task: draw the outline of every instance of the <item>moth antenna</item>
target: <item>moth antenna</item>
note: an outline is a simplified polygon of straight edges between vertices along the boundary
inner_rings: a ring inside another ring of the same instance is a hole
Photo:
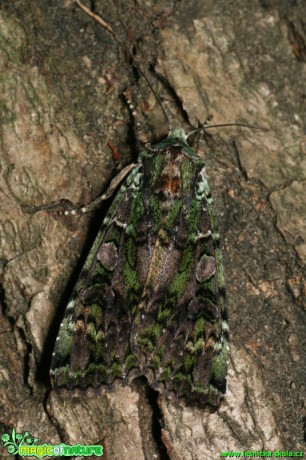
[[[102,17],[97,14],[93,12],[83,4],[80,0],[75,0],[78,5],[87,15],[91,17],[109,32],[117,41],[117,36],[112,28]],[[171,130],[171,124],[166,112],[163,106],[159,97],[153,88],[149,80],[138,64],[136,62],[135,58],[133,58],[132,53],[130,53],[132,62],[133,64],[139,72],[144,77],[146,81],[157,101],[162,110],[164,116],[169,126],[169,130]]]
[[[187,135],[187,138],[193,134],[200,131],[205,131],[206,129],[220,127],[237,126],[244,127],[252,129],[263,130],[267,130],[267,128],[259,127],[257,126],[240,123],[226,123],[228,124],[223,124],[207,125],[203,125],[202,127],[192,131]]]
[[[132,58],[133,64],[142,76],[143,76],[152,92],[162,110],[164,116],[169,126],[169,130],[171,130],[171,124],[168,116],[158,95],[154,89],[147,76],[146,75],[138,65],[135,60],[136,59]]]

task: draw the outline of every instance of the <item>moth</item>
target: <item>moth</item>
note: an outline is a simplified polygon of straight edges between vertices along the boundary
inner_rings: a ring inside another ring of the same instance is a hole
[[[183,128],[171,129],[166,139],[144,150],[140,155],[136,166],[125,179],[114,198],[83,268],[66,309],[56,342],[50,372],[53,386],[71,389],[103,386],[110,391],[117,381],[128,385],[135,377],[145,376],[152,387],[167,396],[185,400],[187,404],[201,406],[209,405],[218,406],[226,387],[227,359],[227,324],[226,301],[222,260],[219,237],[212,198],[206,177],[204,161],[189,145]]]

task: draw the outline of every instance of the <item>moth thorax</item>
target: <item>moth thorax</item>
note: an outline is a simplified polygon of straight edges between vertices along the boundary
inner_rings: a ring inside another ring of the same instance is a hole
[[[163,201],[171,201],[175,199],[181,195],[182,188],[181,171],[182,157],[179,150],[173,147],[166,151],[165,156],[164,166],[161,172],[160,177],[159,183],[158,190],[160,197]]]

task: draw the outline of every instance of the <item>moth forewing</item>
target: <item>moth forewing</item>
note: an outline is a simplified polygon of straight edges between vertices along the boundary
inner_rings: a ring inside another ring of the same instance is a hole
[[[146,376],[151,386],[165,394],[185,399],[188,404],[217,405],[225,390],[227,364],[226,351],[226,315],[223,267],[217,227],[212,200],[204,170],[204,162],[187,143],[183,129],[173,129],[167,139],[146,150],[140,155],[139,164],[129,175],[119,190],[104,220],[100,231],[85,264],[67,307],[55,346],[51,370],[54,386],[65,386],[70,388],[102,385],[110,389],[116,380],[127,383],[140,374]]]

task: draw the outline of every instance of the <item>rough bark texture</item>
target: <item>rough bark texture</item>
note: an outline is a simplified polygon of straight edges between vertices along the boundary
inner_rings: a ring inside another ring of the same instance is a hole
[[[0,173],[0,209],[2,309],[0,342],[0,434],[10,432],[13,427],[19,432],[28,431],[42,442],[103,444],[108,459],[216,459],[225,450],[303,450],[303,405],[305,377],[305,321],[304,316],[305,300],[306,224],[306,144],[302,127],[305,122],[306,40],[306,6],[304,1],[212,1],[170,2],[96,0],[90,4],[114,29],[115,37],[85,14],[73,1],[0,1],[0,84],[1,88]],[[242,122],[265,127],[267,131],[231,128],[209,130],[197,146],[205,157],[223,241],[229,304],[231,340],[230,365],[226,397],[217,412],[174,405],[153,393],[145,393],[142,382],[133,388],[120,388],[111,394],[91,393],[74,397],[50,390],[48,371],[55,337],[68,297],[103,215],[103,209],[88,217],[61,217],[45,211],[29,214],[22,208],[65,198],[77,203],[88,203],[102,192],[120,167],[136,155],[135,143],[130,134],[130,117],[120,94],[131,87],[138,104],[150,119],[152,138],[161,137],[167,129],[159,107],[143,79],[137,76],[127,58],[133,48],[140,66],[149,77],[173,121],[189,130],[208,120],[212,123]],[[117,148],[121,161],[112,159]]]

